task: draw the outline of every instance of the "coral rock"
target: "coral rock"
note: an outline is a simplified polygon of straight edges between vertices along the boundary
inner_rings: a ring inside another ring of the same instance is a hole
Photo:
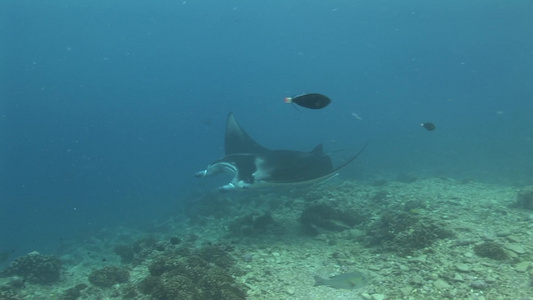
[[[100,269],[93,271],[89,276],[89,281],[94,285],[102,287],[109,287],[114,285],[118,283],[123,283],[129,281],[129,271],[125,269],[119,267],[113,266],[107,266]]]
[[[26,280],[31,283],[47,284],[59,281],[60,277],[60,273],[62,265],[60,260],[53,256],[42,255],[36,252],[33,252],[29,254],[15,259],[7,269],[2,272],[2,276],[10,276],[14,275],[21,276]]]

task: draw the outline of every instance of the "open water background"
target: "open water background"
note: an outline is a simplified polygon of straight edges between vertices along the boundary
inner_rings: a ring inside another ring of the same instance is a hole
[[[191,175],[222,155],[224,124],[228,112],[233,111],[241,125],[261,144],[270,148],[309,150],[322,141],[328,151],[361,146],[370,139],[370,145],[361,157],[341,174],[341,179],[373,180],[402,174],[470,179],[517,186],[532,184],[533,172],[533,2],[529,1],[181,1],[100,0],[96,1],[48,1],[4,0],[0,2],[0,249],[13,249],[20,255],[33,250],[50,252],[65,240],[90,234],[106,227],[148,223],[180,212],[180,202],[194,191],[213,190],[228,177],[199,181]],[[321,92],[333,99],[332,105],[320,111],[296,110],[282,101],[284,97],[306,92]],[[438,128],[430,133],[419,126],[422,121],[434,122]],[[340,161],[350,155],[350,151],[332,154]]]

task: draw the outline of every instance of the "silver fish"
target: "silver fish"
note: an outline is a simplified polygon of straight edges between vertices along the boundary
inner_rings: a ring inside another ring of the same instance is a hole
[[[334,276],[327,279],[316,276],[314,277],[315,281],[315,286],[325,285],[337,289],[353,289],[360,288],[367,285],[371,280],[369,276],[361,272],[354,272],[346,273]]]

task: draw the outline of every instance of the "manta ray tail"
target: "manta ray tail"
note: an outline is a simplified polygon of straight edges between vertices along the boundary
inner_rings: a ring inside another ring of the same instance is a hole
[[[336,168],[335,171],[336,172],[342,169],[352,162],[353,161],[365,150],[369,143],[370,142],[366,142],[364,146],[360,149],[358,153],[357,153],[352,157]]]

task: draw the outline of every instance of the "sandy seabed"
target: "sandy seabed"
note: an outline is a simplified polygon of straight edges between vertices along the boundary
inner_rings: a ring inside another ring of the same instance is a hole
[[[79,283],[88,284],[76,299],[156,299],[140,292],[132,292],[140,281],[149,274],[148,266],[155,257],[150,255],[131,263],[123,263],[114,251],[116,244],[127,244],[148,236],[168,244],[169,237],[180,237],[180,247],[196,248],[205,245],[222,244],[231,245],[229,253],[235,262],[233,276],[237,285],[243,289],[247,299],[333,300],[342,299],[533,299],[533,211],[514,207],[520,188],[443,178],[411,179],[365,183],[349,181],[324,184],[306,189],[271,192],[258,192],[223,195],[208,193],[191,196],[190,210],[184,214],[140,228],[109,228],[94,236],[71,244],[60,258],[64,266],[59,283],[43,285],[26,283],[23,287],[10,288],[11,277],[0,278],[0,300],[21,299],[65,299],[64,292]],[[328,277],[353,271],[363,271],[373,279],[365,286],[352,289],[337,289],[327,286],[315,286],[314,276]],[[121,266],[130,272],[129,281],[108,287],[95,287],[87,279],[92,271],[107,265]],[[307,230],[303,230],[302,211],[319,205],[338,213],[319,222],[308,224]],[[494,257],[481,251],[487,245],[500,246],[504,257]],[[357,215],[358,219],[348,219],[350,215]],[[125,286],[130,291],[125,296]]]

